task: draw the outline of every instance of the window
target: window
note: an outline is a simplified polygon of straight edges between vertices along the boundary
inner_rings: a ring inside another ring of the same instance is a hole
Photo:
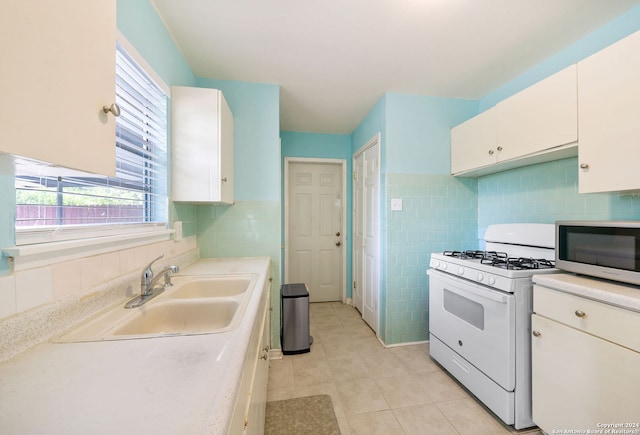
[[[116,177],[101,176],[63,168],[49,166],[43,163],[17,158],[15,165],[16,209],[16,221],[17,233],[35,227],[41,230],[93,226],[113,226],[120,227],[124,224],[156,223],[166,224],[168,216],[167,191],[167,95],[119,44],[116,50],[116,101],[121,110],[121,115],[116,120]]]

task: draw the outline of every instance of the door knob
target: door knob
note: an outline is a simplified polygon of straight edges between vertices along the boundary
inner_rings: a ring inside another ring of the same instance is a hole
[[[339,241],[338,241],[334,244],[339,247],[340,245],[341,247],[341,242]]]
[[[337,232],[336,235],[336,237],[340,237],[341,233],[339,232]]]

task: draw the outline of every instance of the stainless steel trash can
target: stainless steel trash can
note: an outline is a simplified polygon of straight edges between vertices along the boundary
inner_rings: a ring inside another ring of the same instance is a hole
[[[281,289],[281,344],[283,354],[299,354],[309,352],[313,339],[310,335],[309,324],[309,293],[306,284],[300,283],[295,284],[282,284]]]

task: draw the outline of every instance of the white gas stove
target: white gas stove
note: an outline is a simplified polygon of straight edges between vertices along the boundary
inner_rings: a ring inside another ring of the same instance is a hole
[[[520,429],[533,426],[531,414],[530,318],[532,310],[532,275],[559,272],[554,268],[555,248],[555,226],[551,224],[502,224],[489,226],[485,234],[486,251],[450,251],[432,254],[428,274],[430,278],[429,325],[430,329],[430,354],[436,360],[500,418],[506,423]]]

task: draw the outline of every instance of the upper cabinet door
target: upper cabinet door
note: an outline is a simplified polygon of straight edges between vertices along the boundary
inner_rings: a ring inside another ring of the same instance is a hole
[[[0,51],[2,59],[2,76],[0,82],[0,130],[2,134],[0,152],[28,157],[71,168],[108,175],[115,175],[115,116],[103,112],[103,107],[115,103],[116,0],[89,1],[85,0],[46,1],[28,0],[4,0],[0,16]]]
[[[600,51],[578,63],[579,139],[579,189],[580,193],[633,190],[640,189],[640,179],[638,167],[640,160],[640,31]]]
[[[533,85],[497,104],[497,143],[500,148],[499,160],[506,160],[519,157],[564,145],[577,141],[577,79],[576,64],[571,66]]]
[[[496,113],[495,106],[461,124],[451,129],[451,173],[455,174],[466,171],[487,166],[496,163],[498,153],[496,145]]]
[[[173,86],[172,91],[172,128],[172,197],[173,201],[194,202],[207,202],[233,204],[234,200],[233,177],[233,116],[221,91],[216,89]]]

